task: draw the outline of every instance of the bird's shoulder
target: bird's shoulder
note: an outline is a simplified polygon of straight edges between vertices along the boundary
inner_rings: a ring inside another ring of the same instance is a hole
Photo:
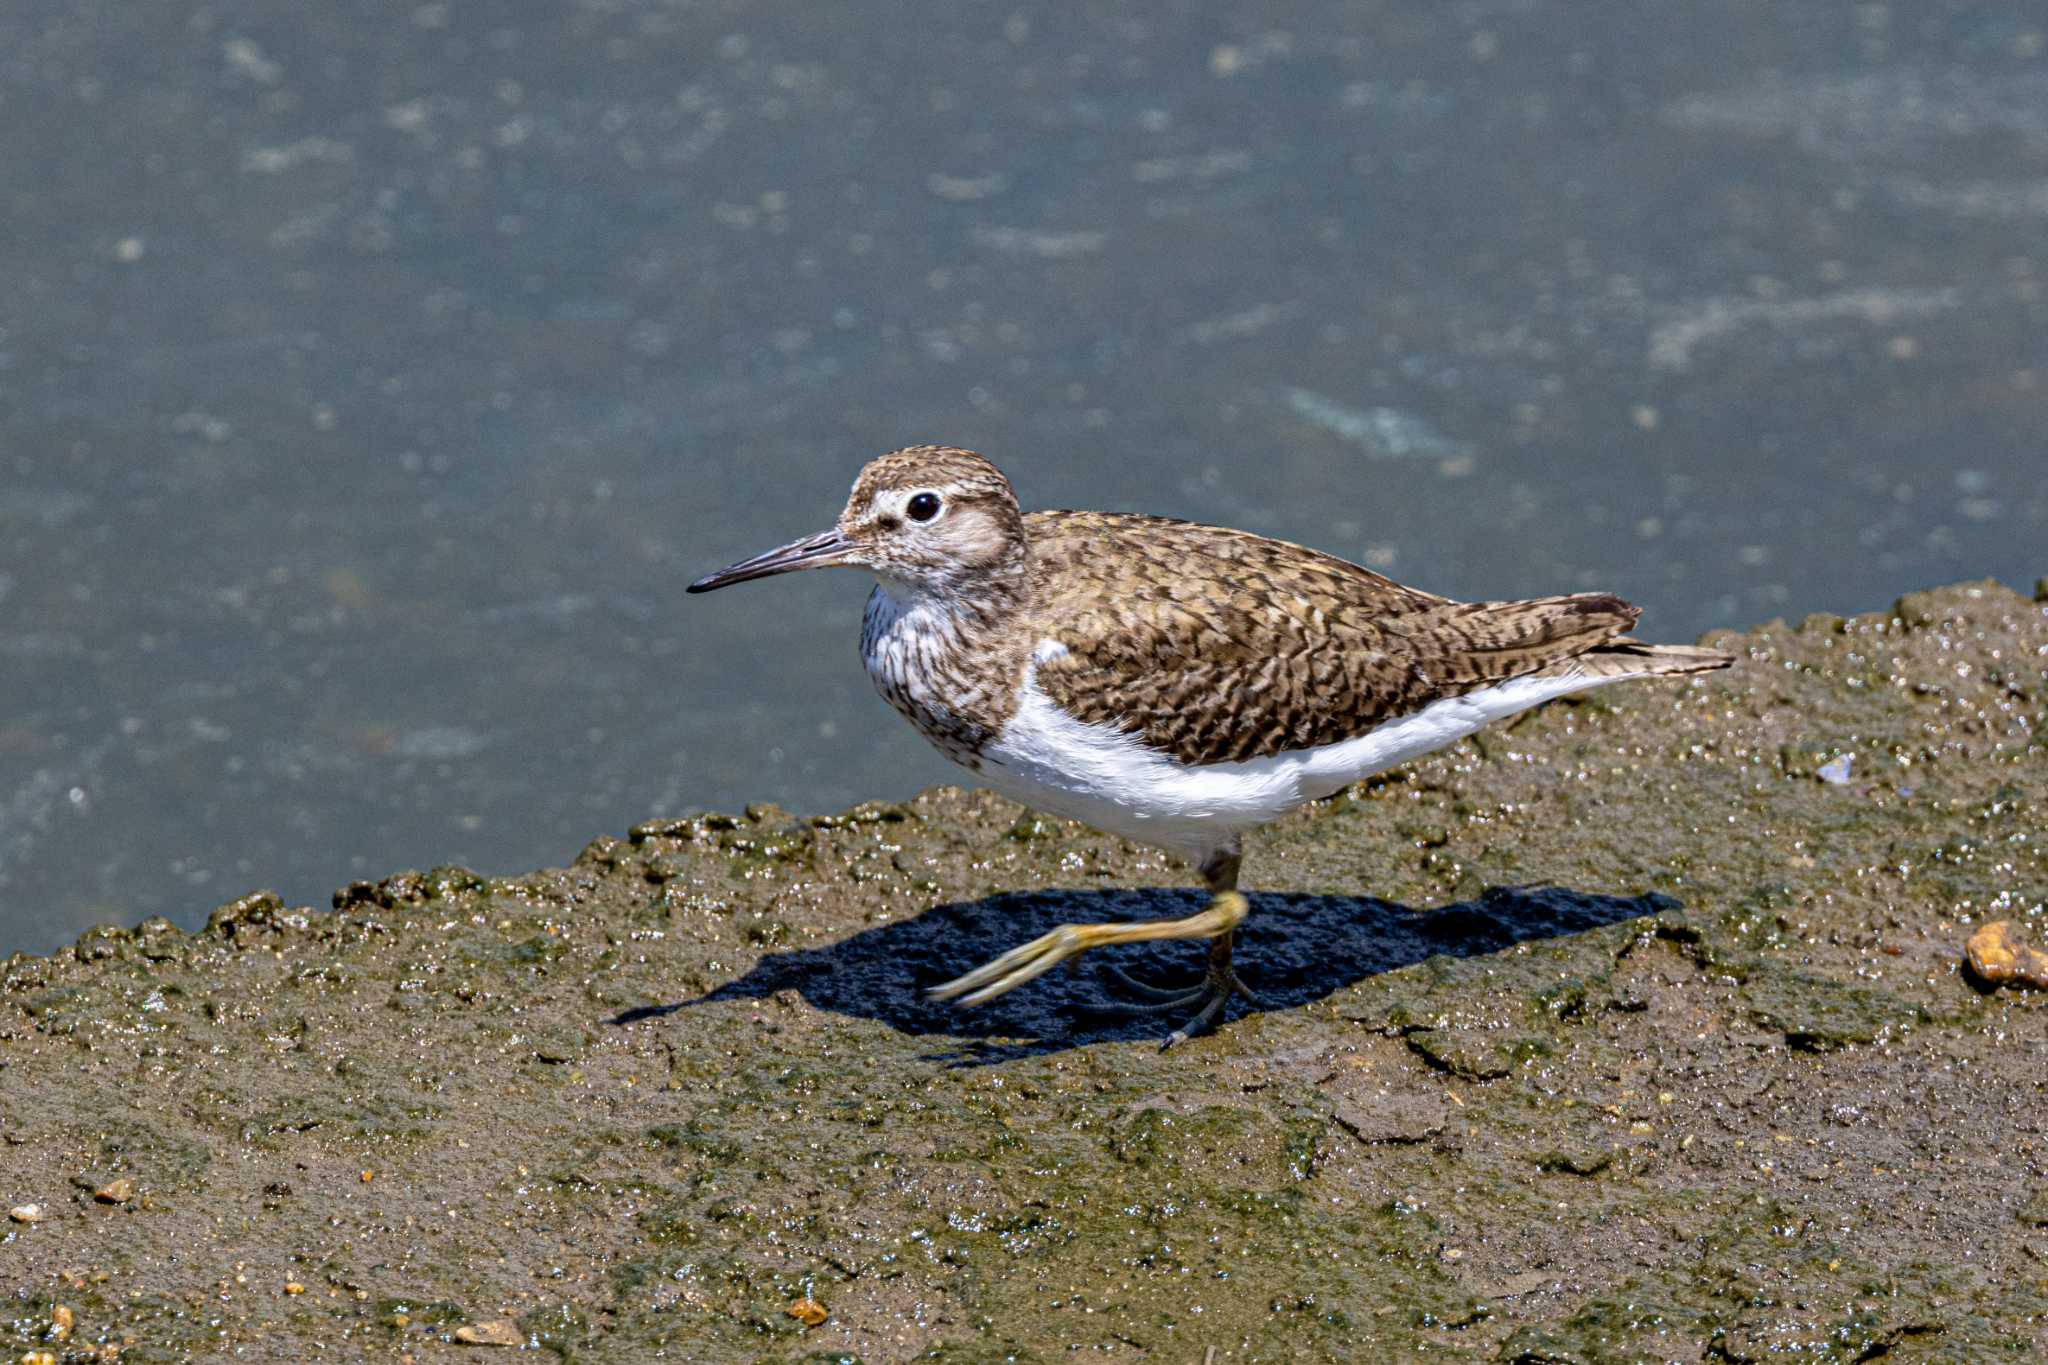
[[[1100,512],[1046,511],[1024,518],[1036,598],[1061,618],[1084,619],[1107,608],[1133,608],[1157,618],[1150,629],[1166,632],[1204,616],[1265,619],[1269,628],[1311,635],[1362,615],[1402,616],[1447,600],[1406,586],[1364,567],[1308,547],[1239,530],[1162,517]],[[1156,610],[1169,604],[1187,608],[1188,612]]]

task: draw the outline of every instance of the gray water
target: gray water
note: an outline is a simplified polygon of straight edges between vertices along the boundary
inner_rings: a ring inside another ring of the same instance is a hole
[[[913,440],[970,444],[1006,467],[1027,505],[1137,509],[1233,524],[1319,545],[1439,592],[1480,598],[1605,587],[1643,604],[1648,638],[1884,604],[1902,590],[1988,574],[2022,586],[2047,569],[2048,23],[2035,3],[1694,6],[1421,0],[1367,5],[428,3],[26,3],[0,9],[0,948],[50,948],[96,920],[200,922],[211,905],[260,885],[313,904],[349,878],[451,861],[498,873],[569,858],[588,837],[652,816],[766,800],[818,812],[956,776],[871,694],[854,653],[863,581],[821,573],[685,600],[691,576],[829,522],[863,459]]]

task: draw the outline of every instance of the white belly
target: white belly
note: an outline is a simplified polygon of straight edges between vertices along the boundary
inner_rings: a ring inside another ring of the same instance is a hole
[[[980,776],[985,784],[1016,801],[1197,860],[1238,834],[1377,772],[1447,746],[1490,723],[1562,695],[1623,680],[1629,676],[1523,678],[1431,704],[1417,712],[1343,742],[1243,761],[1188,766],[1107,725],[1083,723],[1056,706],[1027,674],[1018,709],[993,742],[983,748]]]

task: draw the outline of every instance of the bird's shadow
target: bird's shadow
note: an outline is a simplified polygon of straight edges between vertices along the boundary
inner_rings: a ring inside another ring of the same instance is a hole
[[[1098,969],[1111,963],[1143,982],[1163,986],[1194,984],[1203,962],[1202,944],[1170,941],[1095,950],[1076,960],[1077,970],[1056,970],[972,1010],[930,1000],[925,991],[1062,924],[1174,918],[1196,912],[1207,901],[1204,892],[1172,889],[1052,890],[999,894],[971,902],[945,903],[912,918],[882,924],[827,946],[771,954],[742,976],[695,999],[629,1009],[608,1021],[620,1026],[708,1003],[756,998],[794,989],[814,1008],[882,1022],[904,1033],[964,1040],[933,1059],[974,1066],[1113,1040],[1161,1037],[1182,1019],[1132,1014],[1118,1008],[1119,991]],[[1298,1007],[1362,979],[1436,956],[1470,957],[1673,909],[1678,903],[1655,893],[1621,898],[1552,887],[1490,888],[1476,899],[1423,912],[1376,899],[1289,894],[1257,894],[1236,939],[1236,965],[1260,1003],[1233,1002],[1231,1014]]]

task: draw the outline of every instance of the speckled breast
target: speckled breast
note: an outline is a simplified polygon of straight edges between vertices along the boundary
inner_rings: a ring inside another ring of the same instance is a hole
[[[861,653],[868,673],[879,694],[946,757],[973,771],[981,768],[980,751],[991,737],[989,728],[961,714],[947,699],[972,695],[974,689],[952,661],[958,645],[950,633],[918,613],[906,613],[879,585],[869,597],[862,622]]]

